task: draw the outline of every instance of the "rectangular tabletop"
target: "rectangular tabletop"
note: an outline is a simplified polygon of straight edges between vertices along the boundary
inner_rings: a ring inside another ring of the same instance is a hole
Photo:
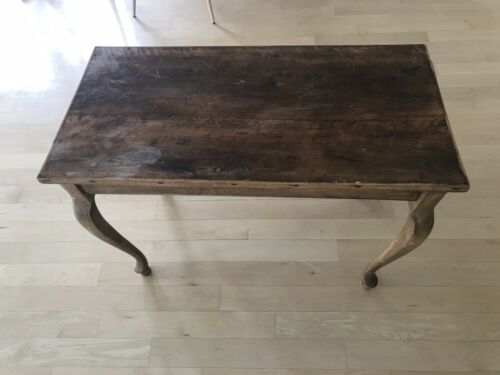
[[[468,185],[449,127],[439,90],[426,48],[422,45],[392,45],[386,46],[207,47],[98,47],[94,51],[80,85],[39,176],[39,181],[47,183],[111,185],[163,184],[185,182],[210,184],[213,188],[219,183],[232,184],[314,184],[332,188],[350,186],[370,188],[391,188],[413,190],[466,191]]]

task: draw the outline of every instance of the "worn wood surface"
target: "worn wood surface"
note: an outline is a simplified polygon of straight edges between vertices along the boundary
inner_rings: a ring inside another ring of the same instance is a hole
[[[245,183],[319,183],[326,187],[380,188],[395,187],[402,190],[423,191],[427,190],[464,191],[469,187],[450,132],[437,83],[424,45],[394,45],[387,46],[218,47],[96,48],[78,90],[39,177],[44,183],[97,184],[166,184],[172,180],[189,181],[191,186],[211,184],[211,190],[217,190],[217,183],[236,181],[235,189],[245,188]]]
[[[354,199],[393,200],[411,201],[417,199],[420,193],[416,191],[396,189],[366,188],[356,188],[356,186],[331,188],[322,184],[285,184],[265,183],[253,184],[247,181],[241,181],[228,183],[218,182],[216,184],[208,182],[204,183],[198,181],[190,184],[185,181],[175,182],[167,181],[149,185],[145,183],[139,185],[130,183],[109,185],[93,184],[80,185],[83,190],[91,194],[121,194],[134,195],[138,194],[145,195],[151,194],[156,195],[170,195],[174,194],[191,195],[225,196],[276,197],[319,198]]]

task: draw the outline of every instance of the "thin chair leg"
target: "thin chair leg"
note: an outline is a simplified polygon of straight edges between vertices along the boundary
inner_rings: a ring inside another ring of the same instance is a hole
[[[132,0],[133,16],[135,19],[136,17],[136,0]]]
[[[210,0],[206,0],[206,2],[209,12],[211,19],[212,24],[214,24],[216,23],[213,10],[212,1]]]

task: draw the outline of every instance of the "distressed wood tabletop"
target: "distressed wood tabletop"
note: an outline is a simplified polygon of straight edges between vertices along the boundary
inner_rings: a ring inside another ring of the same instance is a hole
[[[424,45],[393,45],[385,46],[215,47],[96,47],[84,76],[39,177],[42,183],[163,183],[174,180],[205,181],[239,181],[279,183],[318,183],[338,186],[353,185],[359,187],[386,186],[417,190],[464,191],[468,185],[451,135],[436,79]]]

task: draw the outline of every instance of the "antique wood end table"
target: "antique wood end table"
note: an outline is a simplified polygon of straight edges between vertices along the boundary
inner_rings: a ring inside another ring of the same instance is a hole
[[[452,136],[432,65],[424,45],[381,45],[375,46],[207,47],[95,47],[81,82],[38,178],[41,183],[59,184],[72,196],[76,218],[92,234],[136,258],[136,272],[147,276],[151,271],[145,256],[102,217],[95,203],[95,194],[180,194],[396,200],[409,201],[409,216],[399,236],[364,271],[361,283],[369,289],[379,283],[375,271],[418,247],[430,235],[434,220],[433,209],[447,192],[466,192],[469,185]]]

